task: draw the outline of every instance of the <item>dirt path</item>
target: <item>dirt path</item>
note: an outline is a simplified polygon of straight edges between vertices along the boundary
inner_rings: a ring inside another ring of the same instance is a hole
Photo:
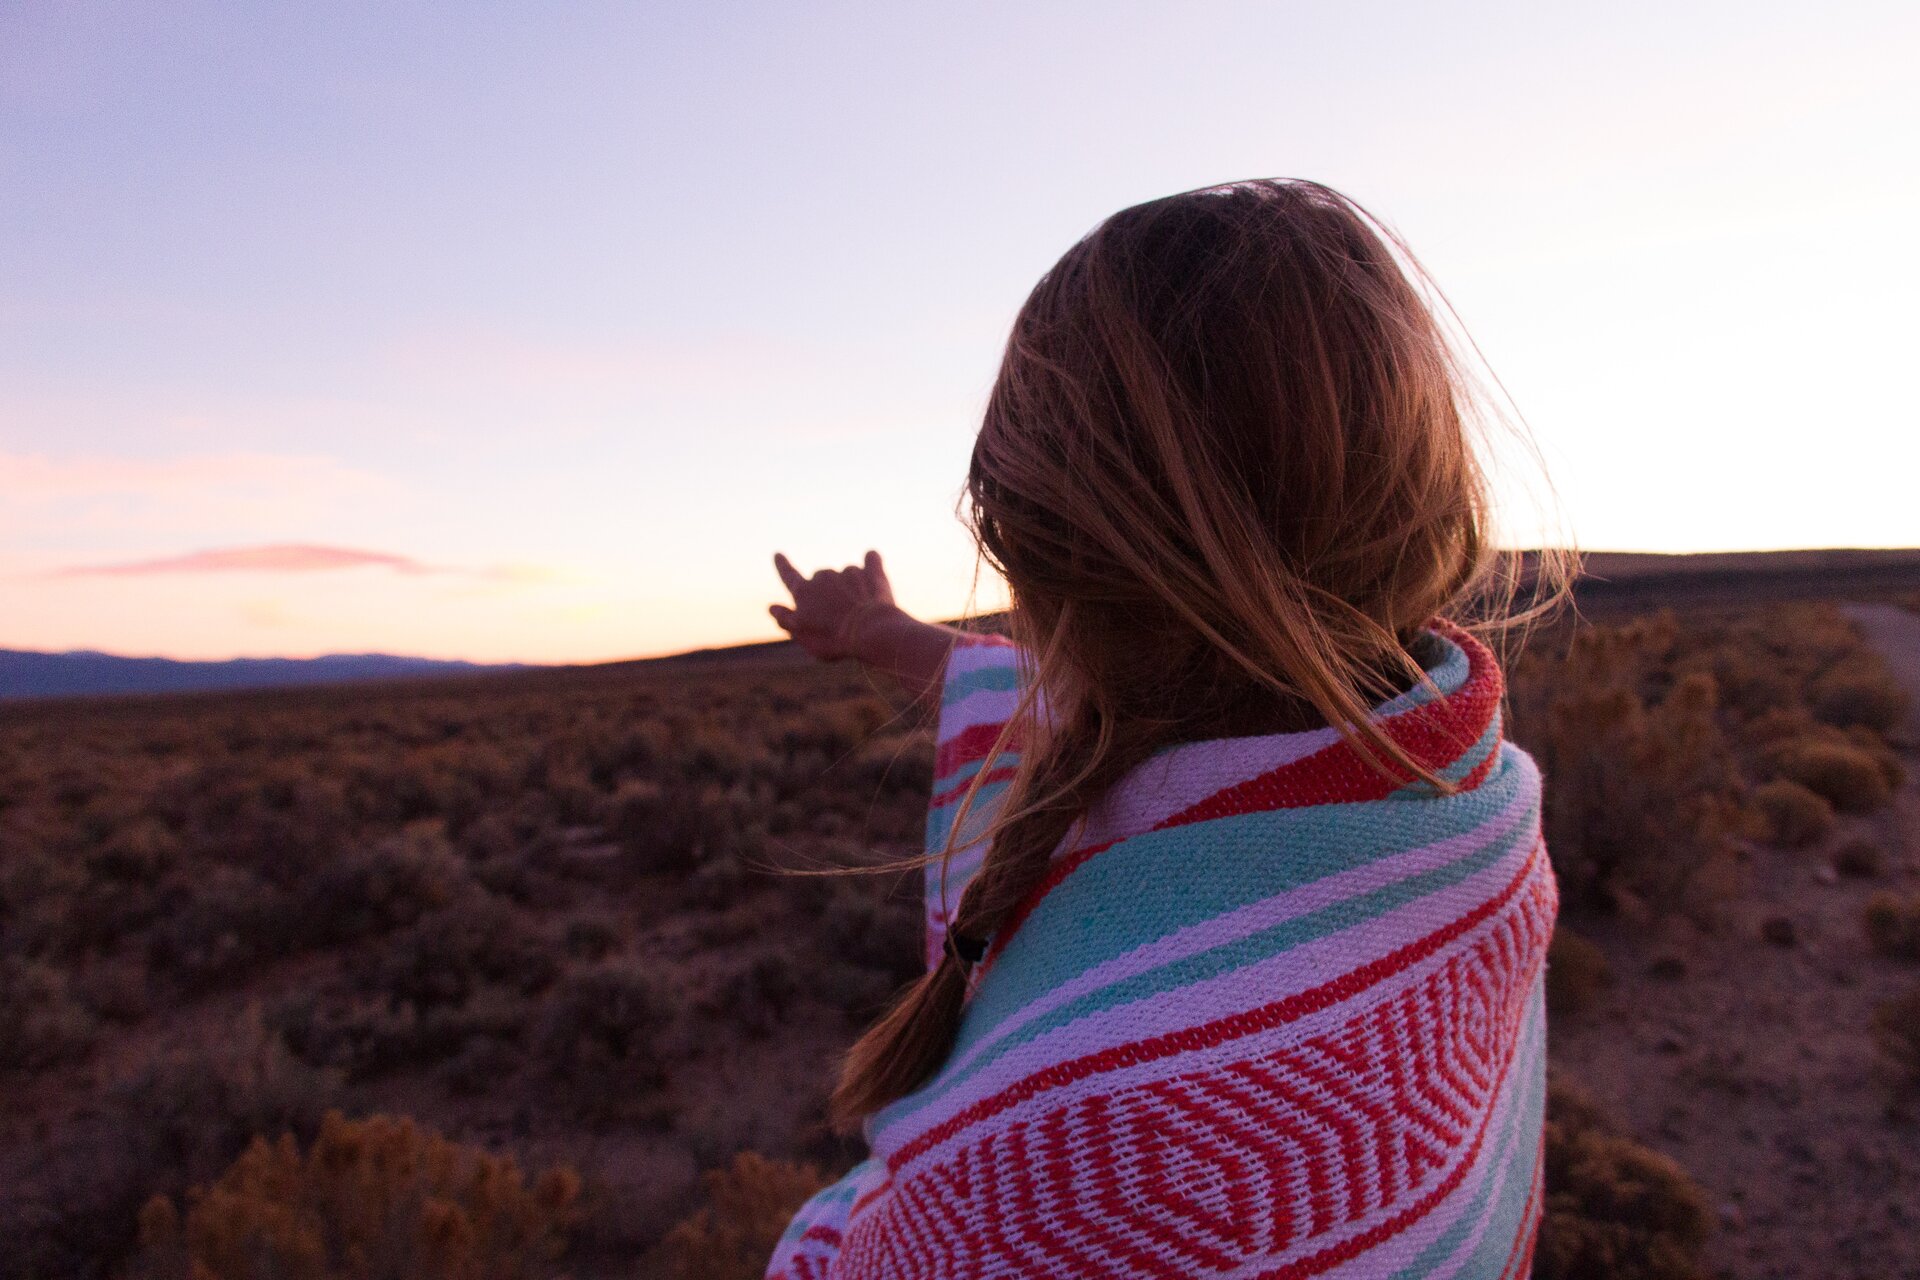
[[[1845,819],[1833,835],[1810,850],[1784,850],[1756,844],[1747,851],[1743,885],[1708,930],[1684,922],[1572,921],[1607,951],[1615,981],[1593,1008],[1555,1020],[1552,1056],[1644,1141],[1680,1160],[1711,1193],[1722,1223],[1708,1253],[1715,1274],[1745,1280],[1920,1280],[1920,1124],[1872,1042],[1870,1022],[1876,1004],[1920,982],[1920,969],[1871,953],[1861,924],[1864,902],[1877,889],[1920,890],[1920,617],[1887,606],[1860,605],[1847,610],[1914,690],[1916,713],[1902,744],[1910,779],[1892,807],[1869,816]],[[1885,868],[1877,878],[1855,879],[1836,876],[1831,857],[1840,845],[1864,838],[1885,851]]]

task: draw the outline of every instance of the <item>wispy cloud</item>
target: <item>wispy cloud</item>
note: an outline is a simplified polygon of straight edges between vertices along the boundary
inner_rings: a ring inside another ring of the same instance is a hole
[[[439,576],[515,586],[555,583],[561,576],[544,565],[512,564],[478,567],[432,564],[398,553],[308,543],[284,543],[212,549],[150,559],[67,566],[51,570],[40,576],[52,578],[123,578],[178,574],[189,575],[232,573],[297,574],[358,569],[379,569],[405,576]]]
[[[431,566],[407,556],[385,552],[311,544],[276,544],[208,550],[161,558],[105,564],[73,566],[54,570],[50,577],[128,577],[167,574],[196,574],[229,572],[302,573],[360,568],[384,568],[403,575],[464,572],[450,568]]]

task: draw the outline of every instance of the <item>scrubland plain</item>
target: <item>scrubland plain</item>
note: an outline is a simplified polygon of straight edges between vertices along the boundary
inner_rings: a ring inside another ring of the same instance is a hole
[[[821,668],[774,648],[714,657],[384,686],[18,705],[0,723],[0,1262],[0,1276],[293,1277],[755,1276],[792,1207],[860,1153],[824,1122],[837,1054],[920,962],[916,875],[876,868],[917,850],[931,762],[928,727],[849,667]],[[1920,1199],[1920,870],[1902,836],[1912,809],[1906,693],[1838,609],[1802,604],[1653,616],[1538,633],[1512,672],[1511,730],[1548,772],[1548,834],[1565,901],[1549,977],[1556,1047],[1540,1277],[1836,1276],[1913,1274],[1920,1251],[1899,1209]]]

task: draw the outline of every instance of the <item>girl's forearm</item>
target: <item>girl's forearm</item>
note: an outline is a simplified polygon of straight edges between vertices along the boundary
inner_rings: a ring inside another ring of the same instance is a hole
[[[885,673],[895,679],[909,695],[917,699],[928,692],[942,677],[947,657],[962,632],[958,629],[919,620],[890,604],[876,606],[855,621],[852,638],[855,657],[869,669]]]

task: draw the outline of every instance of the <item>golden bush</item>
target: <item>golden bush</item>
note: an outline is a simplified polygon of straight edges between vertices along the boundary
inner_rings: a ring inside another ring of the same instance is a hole
[[[742,1152],[727,1169],[712,1170],[704,1177],[709,1204],[669,1231],[660,1249],[661,1274],[669,1280],[760,1280],[775,1245],[799,1208],[827,1183],[823,1174],[815,1166],[770,1160],[754,1152]]]
[[[1836,822],[1833,807],[1825,797],[1800,783],[1782,778],[1762,784],[1751,795],[1751,808],[1759,820],[1765,839],[1774,844],[1792,848],[1809,845],[1828,833]]]
[[[1716,681],[1704,671],[1667,679],[1675,625],[1670,614],[1617,627],[1591,627],[1575,635],[1564,659],[1531,661],[1516,677],[1515,736],[1538,757],[1548,780],[1545,817],[1549,844],[1569,905],[1646,905],[1700,908],[1725,888],[1734,836],[1742,827],[1744,782],[1731,744],[1719,724]]]
[[[1873,893],[1864,907],[1863,916],[1868,939],[1873,948],[1880,953],[1906,959],[1920,959],[1920,894],[1904,895],[1888,890]]]
[[[142,1210],[139,1266],[146,1276],[200,1280],[367,1280],[396,1275],[432,1280],[522,1280],[555,1274],[554,1263],[565,1247],[579,1190],[579,1177],[566,1167],[544,1171],[530,1184],[513,1160],[452,1142],[403,1118],[376,1116],[350,1122],[336,1112],[328,1114],[312,1147],[304,1156],[290,1134],[272,1143],[260,1137],[213,1185],[189,1193],[184,1221],[172,1199],[158,1195]]]
[[[1782,778],[1796,782],[1828,800],[1838,811],[1855,813],[1866,812],[1883,806],[1893,798],[1894,782],[1881,762],[1868,748],[1846,741],[1811,737],[1787,740],[1771,751],[1769,761]]]
[[[1548,952],[1546,976],[1546,991],[1549,1008],[1555,1014],[1576,1013],[1592,1004],[1610,977],[1608,961],[1602,949],[1589,939],[1560,924],[1554,930]]]
[[[1833,866],[1839,874],[1856,878],[1868,879],[1879,876],[1886,867],[1886,855],[1880,845],[1871,840],[1862,838],[1846,842],[1834,853]]]
[[[1831,670],[1816,680],[1809,692],[1809,699],[1815,715],[1824,722],[1839,726],[1861,725],[1883,734],[1892,731],[1906,716],[1910,704],[1906,689],[1883,665],[1875,664],[1862,669],[1851,665]]]

